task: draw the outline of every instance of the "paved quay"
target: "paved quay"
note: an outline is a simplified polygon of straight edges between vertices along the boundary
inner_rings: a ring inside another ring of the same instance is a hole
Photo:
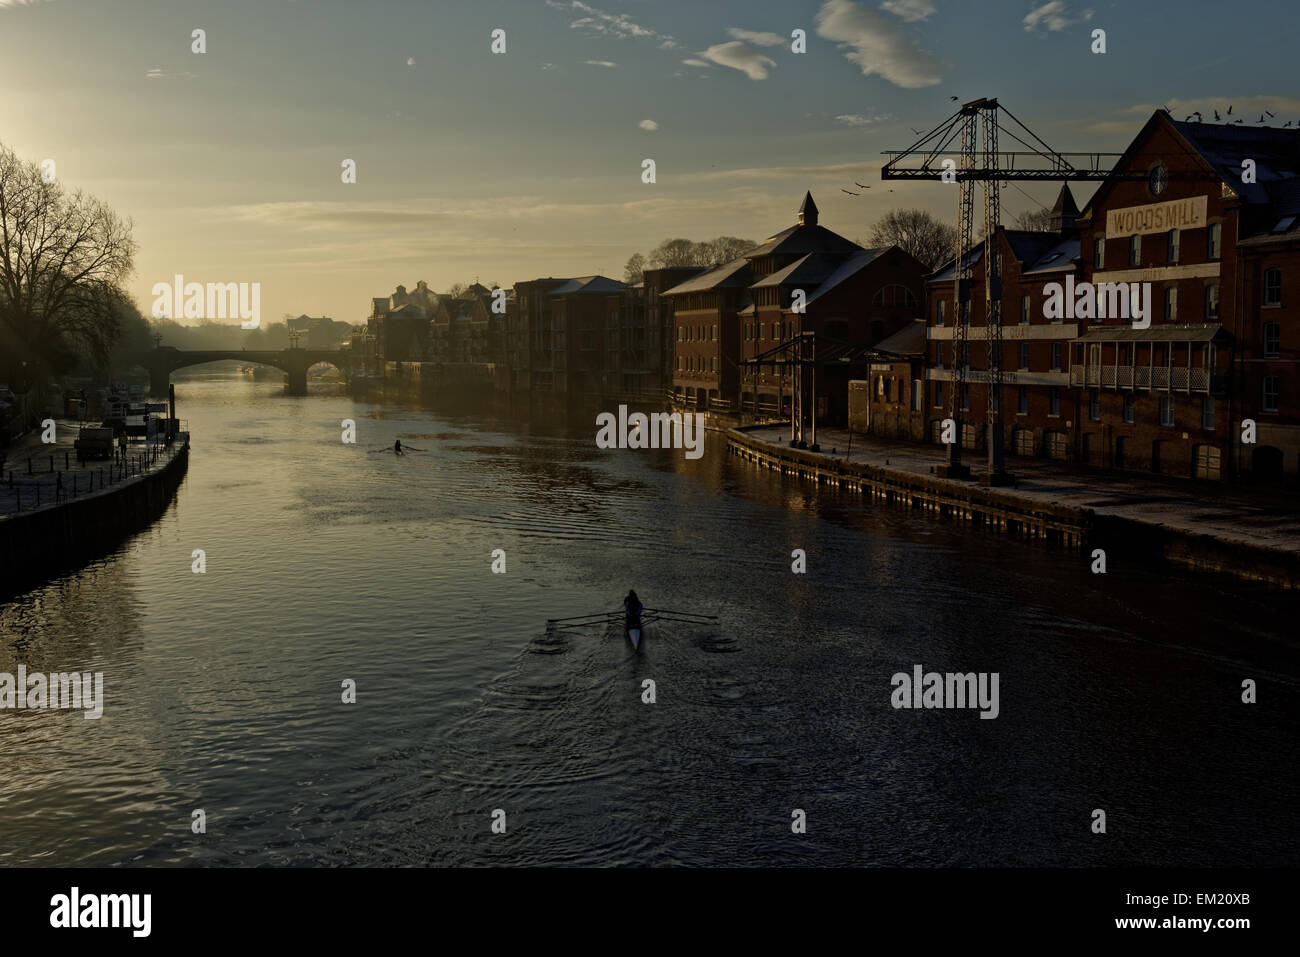
[[[1017,477],[1017,486],[997,489],[999,493],[1016,495],[1027,501],[1089,510],[1099,516],[1111,516],[1168,530],[1300,556],[1300,495],[1295,488],[1257,489],[1131,473],[1077,471],[1054,460],[1006,455],[1006,469]],[[978,478],[986,469],[986,455],[964,451],[963,462],[972,468],[972,481],[936,479],[932,470],[946,461],[945,452],[938,447],[853,434],[851,441],[847,430],[818,428],[819,457],[834,462],[893,470],[962,488],[978,484]],[[745,428],[743,435],[787,450],[791,430],[788,425]]]
[[[78,433],[78,421],[70,418],[58,418],[56,422],[55,443],[47,444],[40,441],[41,429],[34,429],[13,445],[0,451],[4,463],[0,471],[0,519],[99,494],[162,468],[183,448],[184,442],[178,441],[169,446],[133,441],[128,444],[125,462],[115,454],[114,459],[78,461],[73,445]]]

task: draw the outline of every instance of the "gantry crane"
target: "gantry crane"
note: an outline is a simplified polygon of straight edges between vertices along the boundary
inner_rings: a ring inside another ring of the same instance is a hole
[[[1006,485],[1015,480],[1004,468],[1003,429],[1001,418],[1002,383],[1001,256],[995,238],[1000,219],[1000,186],[1003,181],[1023,180],[1100,181],[1112,177],[1112,168],[1122,153],[1057,153],[994,99],[982,98],[965,104],[906,151],[886,151],[881,180],[908,179],[936,180],[957,184],[959,211],[954,265],[953,386],[945,404],[956,431],[947,446],[947,464],[936,471],[947,477],[968,478],[971,470],[960,461],[963,441],[962,402],[970,378],[969,353],[970,287],[974,252],[972,248],[975,182],[984,182],[985,228],[984,246],[987,362],[986,381],[988,472],[981,482],[988,485]],[[1024,151],[999,152],[999,131],[1025,147]],[[978,128],[982,117],[984,133],[983,152],[977,150]],[[999,117],[1006,117],[1015,127],[1005,126]],[[960,149],[951,149],[952,141],[960,139]],[[907,165],[907,160],[920,160],[919,165]]]

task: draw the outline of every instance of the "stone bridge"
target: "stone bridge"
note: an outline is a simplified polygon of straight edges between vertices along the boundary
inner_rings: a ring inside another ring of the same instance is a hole
[[[168,389],[170,374],[180,368],[210,362],[232,360],[243,363],[269,365],[288,373],[288,394],[293,395],[306,395],[307,371],[315,364],[328,362],[346,375],[346,352],[342,350],[316,350],[297,348],[278,350],[207,350],[185,351],[170,347],[160,347],[127,357],[127,361],[147,369],[150,379],[150,394],[165,395]]]

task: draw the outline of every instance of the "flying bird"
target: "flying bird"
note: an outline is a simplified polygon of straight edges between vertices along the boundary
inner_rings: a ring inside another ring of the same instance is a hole
[[[1257,122],[1261,124],[1265,122],[1265,119],[1264,114],[1261,113],[1261,114],[1258,121]]]
[[[856,193],[843,188],[841,188],[841,191],[846,193],[850,195],[858,196],[862,194]]]
[[[957,101],[959,97],[955,96],[950,96],[950,100],[953,101]]]
[[[924,131],[919,129],[910,128],[915,135],[922,135]]]
[[[1268,117],[1272,118],[1276,115],[1275,114],[1266,110],[1264,112]]]
[[[1292,121],[1288,121],[1284,124],[1283,128],[1287,128],[1291,126],[1292,125]]]
[[[1233,110],[1233,106],[1231,105],[1230,105],[1227,110],[1227,115],[1231,115]]]
[[[1216,108],[1216,110],[1214,110],[1214,117],[1216,121],[1222,120],[1221,119],[1221,117],[1219,113]]]
[[[867,189],[872,188],[868,185],[866,185],[856,182],[858,181],[854,181],[856,186],[857,185],[861,188]]]
[[[1196,117],[1198,122],[1202,122],[1202,115],[1200,111],[1197,111],[1192,114]]]

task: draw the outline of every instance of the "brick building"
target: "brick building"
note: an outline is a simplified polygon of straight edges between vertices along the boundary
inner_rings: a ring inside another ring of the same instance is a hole
[[[794,384],[789,370],[778,365],[741,365],[805,332],[860,345],[871,345],[904,327],[919,314],[923,280],[922,264],[897,247],[868,250],[820,225],[818,208],[808,192],[799,210],[796,224],[774,235],[735,260],[694,277],[662,294],[673,301],[677,329],[673,389],[681,404],[775,417],[785,414]],[[847,420],[848,381],[854,373],[863,374],[864,364],[819,369],[817,379],[817,415],[830,423]]]

